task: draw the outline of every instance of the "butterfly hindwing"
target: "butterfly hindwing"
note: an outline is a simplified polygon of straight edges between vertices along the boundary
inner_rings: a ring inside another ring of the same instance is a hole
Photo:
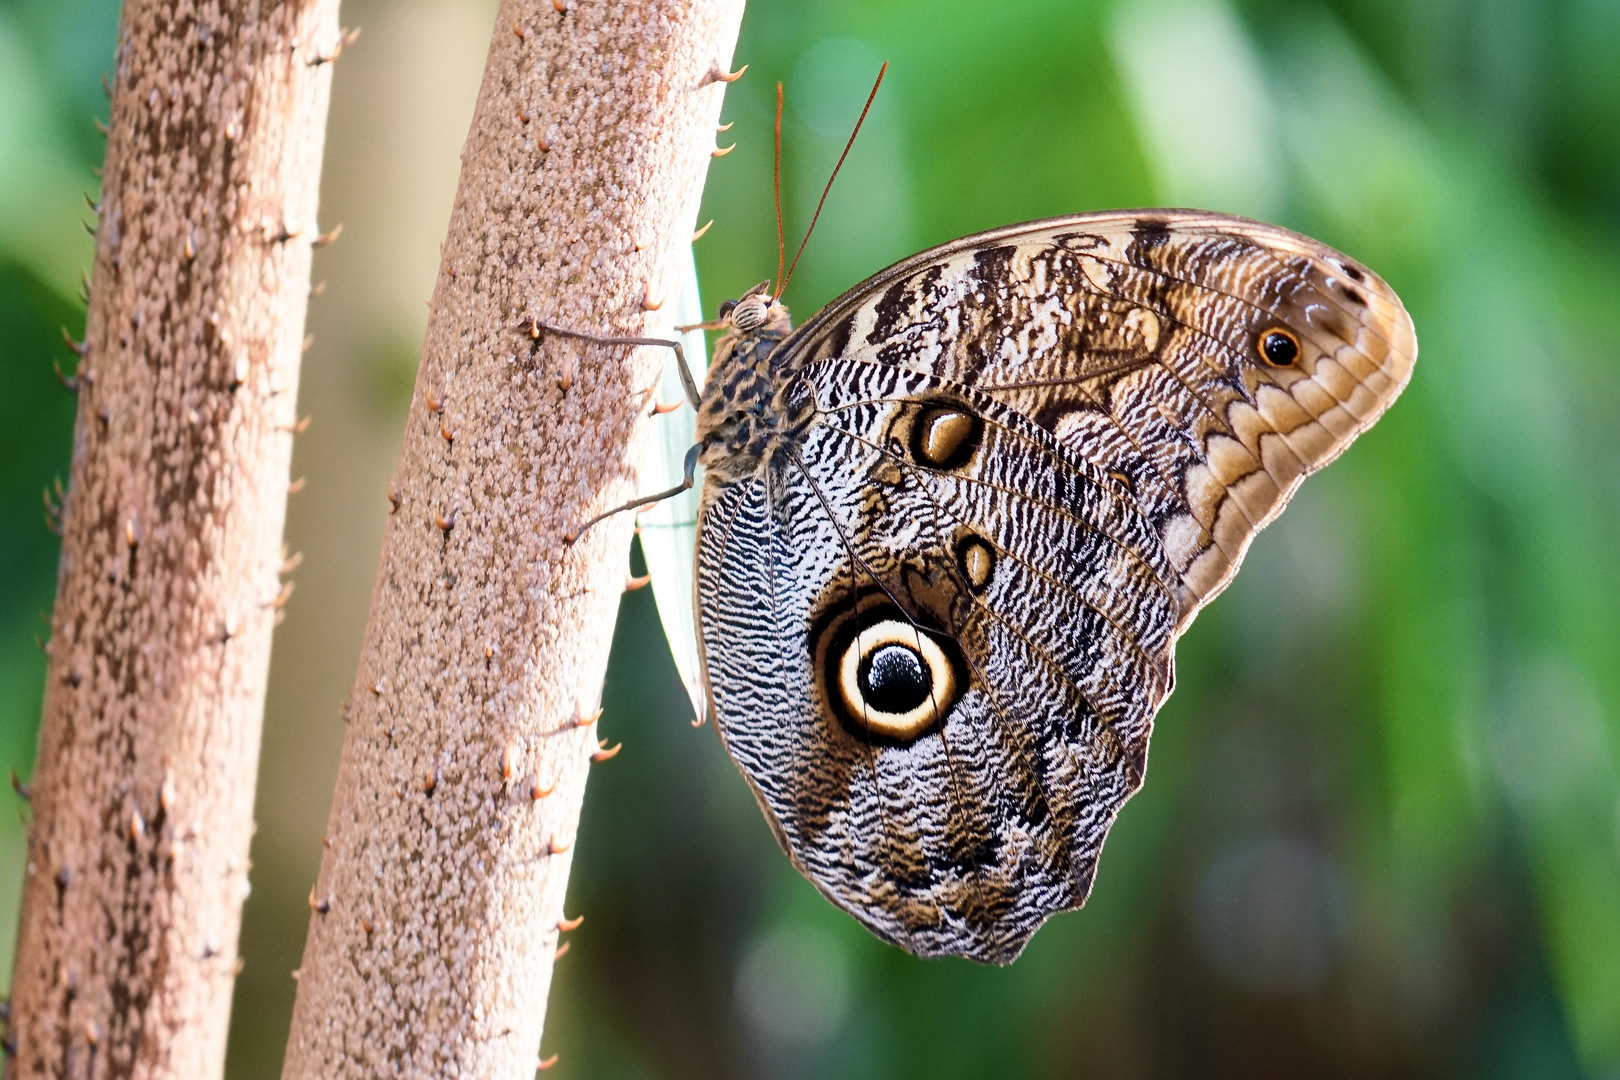
[[[1146,522],[1108,490],[1108,479],[1069,458],[1048,433],[987,397],[904,371],[869,369],[857,380],[823,387],[823,422],[761,482],[720,487],[705,516],[721,540],[700,554],[698,583],[705,608],[705,655],[720,728],[788,848],[812,880],[881,935],[923,955],[956,954],[1009,961],[1046,915],[1083,901],[1112,813],[1140,783],[1152,713],[1169,689],[1168,648],[1175,614],[1166,565],[1150,565],[1138,549],[1155,550]],[[840,667],[864,628],[887,620],[936,641],[954,672],[950,696],[934,703],[940,716],[913,735],[891,737],[863,722],[840,689]],[[982,422],[972,454],[944,469],[916,460],[914,424],[949,407],[969,411]]]
[[[1071,218],[985,233],[906,260],[835,301],[769,354],[782,435],[762,435],[754,413],[733,410],[737,445],[764,446],[757,468],[710,469],[696,554],[700,636],[712,713],[783,846],[817,887],[878,934],[922,955],[956,954],[999,963],[1012,959],[1046,916],[1084,902],[1109,825],[1142,780],[1153,716],[1172,688],[1174,639],[1233,575],[1255,532],[1277,514],[1305,475],[1332,459],[1395,398],[1416,354],[1409,319],[1386,285],[1342,256],[1285,230],[1212,215],[1161,211]]]

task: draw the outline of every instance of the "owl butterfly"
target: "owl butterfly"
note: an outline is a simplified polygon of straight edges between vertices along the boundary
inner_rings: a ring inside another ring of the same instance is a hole
[[[721,334],[697,412],[697,458],[705,469],[695,545],[697,629],[709,711],[784,850],[820,891],[879,936],[916,954],[1009,963],[1048,916],[1085,902],[1109,825],[1143,780],[1153,717],[1173,688],[1175,640],[1232,578],[1255,534],[1280,512],[1305,476],[1332,461],[1393,402],[1409,379],[1417,350],[1412,322],[1391,288],[1366,268],[1309,238],[1255,221],[1179,209],[1086,214],[990,230],[911,257],[856,286],[797,328],[763,285],[722,310]]]
[[[916,953],[1009,962],[1048,915],[1084,903],[1106,833],[1123,803],[1142,784],[1153,717],[1173,687],[1174,641],[1233,576],[1255,534],[1281,511],[1304,477],[1334,459],[1391,404],[1409,379],[1417,347],[1411,321],[1389,286],[1357,263],[1303,236],[1252,221],[1181,210],[1078,215],[982,233],[918,255],[872,277],[792,331],[785,307],[756,290],[728,311],[697,417],[700,459],[706,471],[697,535],[696,586],[700,648],[712,716],[785,850],[819,889],[881,937]]]

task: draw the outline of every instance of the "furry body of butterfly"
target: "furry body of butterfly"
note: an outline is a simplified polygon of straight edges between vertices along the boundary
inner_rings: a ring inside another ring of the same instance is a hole
[[[1189,211],[1134,211],[1076,216],[993,230],[917,255],[867,280],[793,331],[786,309],[757,289],[727,314],[697,415],[704,483],[695,556],[698,633],[711,714],[785,851],[820,890],[879,936],[917,954],[1010,963],[1049,915],[1085,902],[1108,828],[1143,780],[1153,716],[1173,688],[1174,641],[1232,577],[1256,532],[1280,512],[1304,476],[1333,460],[1392,403],[1410,377],[1417,346],[1410,319],[1391,289],[1365,268],[1306,237],[1252,221]]]

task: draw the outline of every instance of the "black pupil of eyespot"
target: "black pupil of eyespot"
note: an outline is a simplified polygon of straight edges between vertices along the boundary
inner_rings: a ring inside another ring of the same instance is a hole
[[[1280,366],[1286,366],[1292,364],[1298,356],[1298,348],[1292,338],[1280,332],[1273,331],[1266,335],[1262,344],[1265,357],[1270,363]]]
[[[860,689],[868,704],[876,711],[897,714],[907,713],[924,703],[928,698],[931,688],[931,679],[922,657],[914,649],[890,642],[875,649],[865,660],[859,675]]]

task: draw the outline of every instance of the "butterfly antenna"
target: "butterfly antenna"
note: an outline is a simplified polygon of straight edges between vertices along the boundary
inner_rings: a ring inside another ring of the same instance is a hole
[[[886,60],[881,67],[867,100],[842,153],[825,186],[809,226],[784,279],[780,275],[778,287],[772,298],[773,302],[783,294],[814,228],[829,192],[866,118],[883,79],[888,65]],[[779,98],[778,129],[780,125],[780,102]]]
[[[785,260],[785,245],[780,190],[781,138],[781,130],[783,107],[783,85],[779,81],[776,86],[777,96],[775,119],[775,146],[773,172],[773,185],[776,221],[776,229],[778,236],[778,269],[775,280],[781,282]]]

